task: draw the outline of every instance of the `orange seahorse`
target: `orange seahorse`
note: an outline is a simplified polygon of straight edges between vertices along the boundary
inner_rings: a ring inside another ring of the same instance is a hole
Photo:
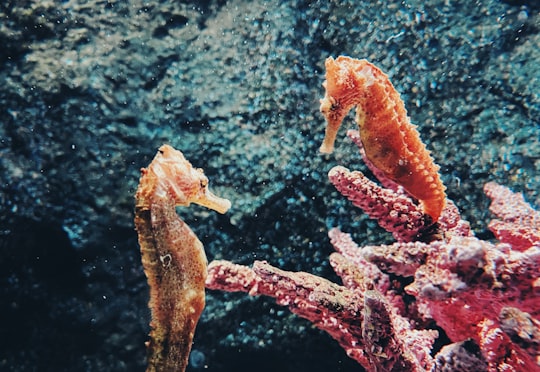
[[[143,266],[150,288],[150,298],[149,305],[152,315],[150,339],[147,343],[148,353],[148,371],[184,371],[187,364],[195,328],[205,303],[205,282],[207,274],[207,261],[203,245],[186,223],[179,218],[175,210],[175,206],[187,206],[191,203],[200,204],[224,214],[231,207],[229,200],[217,197],[208,190],[208,180],[201,169],[195,169],[185,158],[182,153],[167,145],[163,145],[147,169],[142,169],[140,182],[136,193],[135,224],[139,239]]]
[[[323,84],[327,92],[321,102],[320,110],[325,117],[327,122],[325,137],[320,151],[324,153],[332,153],[338,130],[344,118],[352,108],[356,107],[356,121],[360,130],[360,136],[367,158],[390,179],[403,186],[406,191],[420,202],[424,212],[437,222],[446,201],[445,189],[438,172],[439,168],[434,162],[421,140],[415,126],[411,124],[402,100],[386,75],[378,68],[366,60],[359,60],[340,55],[335,61],[331,56],[325,60],[326,80]]]

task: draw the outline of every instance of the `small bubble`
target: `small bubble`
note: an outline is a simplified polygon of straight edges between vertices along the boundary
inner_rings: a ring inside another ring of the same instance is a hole
[[[518,19],[520,22],[524,22],[528,20],[528,12],[525,10],[521,10],[518,14]]]
[[[205,356],[203,352],[196,349],[193,349],[190,354],[189,359],[189,363],[192,367],[196,369],[201,368],[205,366]]]

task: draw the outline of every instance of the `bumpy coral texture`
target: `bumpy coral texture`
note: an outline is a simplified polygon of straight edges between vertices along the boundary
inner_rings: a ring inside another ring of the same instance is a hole
[[[540,245],[532,245],[525,249],[520,245],[516,248],[507,243],[492,243],[475,238],[467,228],[454,228],[467,223],[459,219],[454,227],[444,232],[445,239],[429,242],[399,242],[389,245],[358,247],[349,236],[336,228],[329,231],[331,242],[337,252],[330,256],[332,266],[344,284],[340,286],[310,274],[285,272],[257,260],[252,268],[223,261],[215,261],[210,264],[206,288],[247,292],[253,295],[267,295],[275,298],[280,305],[288,306],[295,313],[311,321],[338,341],[350,357],[358,361],[366,370],[449,371],[458,364],[462,370],[487,371],[535,371],[540,369]],[[501,205],[507,196],[521,197],[502,186],[491,183],[487,185],[494,205]],[[430,352],[433,342],[439,335],[433,326],[438,326],[452,342],[434,356]],[[510,231],[520,230],[520,226],[504,218],[504,211],[499,216]],[[530,206],[523,201],[519,206],[520,210],[531,211]],[[403,282],[414,281],[403,289],[398,278],[403,278]],[[528,231],[525,236],[540,232]],[[530,218],[521,214],[520,218]]]

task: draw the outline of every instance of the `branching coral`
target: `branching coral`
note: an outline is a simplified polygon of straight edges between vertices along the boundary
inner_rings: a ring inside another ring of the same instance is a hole
[[[214,261],[210,263],[206,288],[230,291],[242,291],[254,295],[267,295],[275,298],[278,304],[289,307],[292,312],[311,321],[315,325],[328,333],[339,342],[348,355],[370,370],[419,371],[431,366],[433,362],[429,355],[432,343],[438,334],[436,330],[415,330],[406,318],[399,315],[394,304],[395,296],[390,295],[391,284],[388,278],[372,264],[360,258],[355,263],[338,253],[333,253],[330,258],[330,262],[344,283],[342,287],[325,279],[303,272],[287,272],[274,267],[263,261],[255,261],[252,268],[225,261]],[[346,237],[341,237],[340,241],[357,250],[355,243]]]
[[[429,242],[399,242],[389,245],[357,247],[349,235],[335,229],[330,230],[329,237],[337,252],[330,256],[331,265],[342,280],[343,287],[309,274],[284,272],[263,262],[255,262],[252,269],[222,261],[211,262],[207,288],[247,292],[253,295],[264,294],[275,298],[280,305],[288,306],[295,313],[311,321],[336,339],[348,354],[370,371],[474,370],[511,371],[538,370],[540,353],[540,279],[538,275],[540,267],[540,246],[531,246],[524,250],[515,249],[507,243],[490,243],[469,235],[469,229],[445,230],[445,239]],[[431,318],[455,344],[443,348],[436,356],[430,354],[431,347],[439,332],[431,327],[426,328]],[[501,192],[490,194],[495,205],[501,202],[500,195],[508,195],[509,189],[490,183]],[[414,277],[414,281],[403,290],[392,278]],[[478,356],[471,352],[471,348],[480,348]],[[525,204],[522,209],[529,210],[529,206]],[[467,341],[469,348],[462,346]],[[464,224],[461,220],[455,226]],[[513,231],[517,226],[507,228]]]

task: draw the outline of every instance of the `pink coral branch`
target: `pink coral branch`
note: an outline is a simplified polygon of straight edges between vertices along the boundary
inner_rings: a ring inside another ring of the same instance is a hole
[[[422,367],[430,369],[433,364],[433,360],[429,354],[434,341],[438,336],[438,332],[433,330],[417,330],[413,328],[409,320],[405,316],[408,312],[402,298],[393,286],[388,275],[384,273],[374,264],[364,259],[363,248],[358,247],[349,234],[344,233],[336,228],[329,230],[329,236],[332,244],[338,253],[333,253],[330,257],[330,262],[335,271],[341,278],[346,287],[365,293],[378,293],[384,296],[394,329],[402,341],[401,346],[404,353],[413,355]]]
[[[461,219],[459,211],[452,201],[447,200],[437,224],[433,225],[429,217],[423,214],[422,208],[418,205],[418,201],[408,194],[405,189],[389,178],[382,171],[375,167],[367,157],[357,130],[349,130],[346,135],[356,144],[365,163],[372,173],[381,182],[382,188],[358,171],[351,172],[345,167],[334,167],[329,173],[329,178],[336,188],[356,206],[362,209],[371,218],[376,219],[381,227],[392,233],[396,240],[406,242],[421,240],[428,241],[441,238],[436,236],[438,232],[452,233],[452,235],[471,236],[469,223]]]
[[[340,166],[336,166],[330,170],[328,175],[330,180],[337,190],[349,199],[353,204],[366,212],[370,218],[376,219],[381,227],[392,233],[395,238],[399,241],[411,241],[417,239],[428,225],[424,215],[420,207],[412,202],[410,198],[403,194],[398,193],[389,189],[385,189],[377,185],[358,171],[351,172],[347,168]]]
[[[337,228],[333,228],[328,233],[331,243],[339,254],[332,254],[330,257],[330,262],[334,270],[341,278],[345,286],[353,289],[357,289],[363,292],[369,289],[374,285],[381,293],[386,293],[390,287],[390,283],[387,275],[381,272],[377,266],[365,259],[360,248],[352,239],[351,235],[342,232]],[[350,269],[350,273],[361,276],[361,280],[354,276],[354,281],[350,280],[351,276],[346,273],[341,271],[347,267],[344,260],[353,266],[354,270]],[[334,257],[341,258],[339,262],[335,262]]]
[[[484,187],[485,194],[493,200],[490,206],[490,211],[502,220],[492,220],[488,226],[495,235],[499,241],[511,244],[514,250],[523,250],[535,244],[540,244],[540,213],[532,208],[524,199],[522,194],[513,193],[510,189],[492,182],[488,182]]]
[[[206,286],[210,289],[247,292],[251,295],[265,295],[275,298],[278,304],[289,307],[292,312],[309,320],[319,328],[324,330],[337,340],[350,356],[362,364],[368,364],[368,360],[357,341],[362,339],[362,305],[363,299],[354,292],[322,278],[303,272],[296,273],[284,271],[276,268],[263,261],[255,261],[252,268],[225,261],[212,261],[209,266]]]
[[[480,345],[484,345],[482,352],[485,357],[497,352],[500,363],[505,352],[516,356],[513,366],[517,368],[521,362],[532,366],[531,357],[535,358],[540,354],[539,343],[532,344],[526,339],[519,341],[518,334],[526,335],[523,324],[513,321],[502,321],[508,317],[500,314],[513,314],[506,311],[511,308],[534,323],[538,321],[540,306],[539,289],[537,284],[540,265],[540,248],[532,247],[524,252],[514,251],[509,253],[507,245],[497,245],[482,241],[474,237],[461,237],[455,236],[447,242],[439,241],[428,244],[418,243],[398,243],[386,246],[362,248],[365,258],[377,264],[382,270],[400,275],[414,274],[414,282],[406,288],[407,293],[415,297],[419,311],[426,318],[432,318],[445,330],[450,339],[457,342],[472,338]],[[497,344],[500,349],[492,350],[486,346],[493,344],[485,341],[486,334],[480,326],[488,323],[492,332],[497,326],[500,332],[513,335],[513,338],[505,337]],[[521,345],[527,344],[525,350]],[[504,363],[510,363],[505,359]]]
[[[278,304],[289,307],[292,312],[308,320],[337,340],[351,358],[355,359],[369,371],[390,370],[422,371],[433,364],[433,360],[429,355],[430,348],[437,335],[437,331],[421,331],[411,330],[408,322],[403,318],[396,317],[396,312],[381,293],[373,287],[363,292],[338,285],[327,280],[304,272],[297,273],[280,270],[263,261],[255,261],[252,268],[223,261],[213,261],[209,266],[207,288],[229,291],[240,291],[247,292],[251,295],[265,295],[275,298]],[[358,284],[351,287],[368,286],[369,276],[363,276],[361,272],[342,257],[334,256],[333,264],[338,266],[337,273],[348,272]]]

